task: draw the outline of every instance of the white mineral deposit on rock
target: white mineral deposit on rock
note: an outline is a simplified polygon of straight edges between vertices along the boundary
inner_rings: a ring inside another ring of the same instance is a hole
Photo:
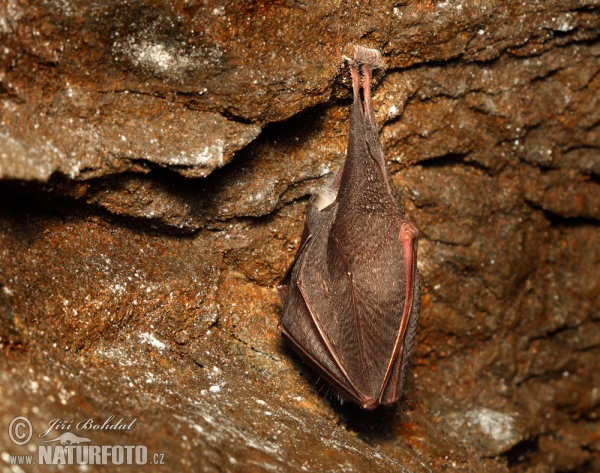
[[[162,350],[166,348],[166,344],[159,340],[153,335],[149,333],[145,332],[139,334],[139,338],[143,341],[151,345],[160,350]]]
[[[510,415],[506,414],[486,408],[479,408],[467,412],[466,415],[469,421],[480,426],[482,432],[499,442],[508,442],[515,437],[514,426],[514,419]]]

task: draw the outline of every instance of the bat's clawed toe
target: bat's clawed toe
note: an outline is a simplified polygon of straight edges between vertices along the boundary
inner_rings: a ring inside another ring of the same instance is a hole
[[[364,113],[370,117],[372,108],[371,101],[371,95],[370,91],[372,70],[382,66],[382,57],[380,52],[376,49],[372,49],[357,45],[354,45],[354,55],[353,59],[345,57],[349,62],[351,72],[354,94],[354,98],[357,103],[360,99],[359,90],[359,75],[358,68],[362,66],[364,80],[363,84],[364,98]]]
[[[372,49],[357,45],[354,45],[354,57],[352,62],[356,66],[362,65],[374,69],[381,67],[382,63],[382,57],[380,52],[376,49]]]

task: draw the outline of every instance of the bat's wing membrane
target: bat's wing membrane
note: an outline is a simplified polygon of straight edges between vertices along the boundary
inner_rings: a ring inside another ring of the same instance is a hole
[[[349,141],[346,162],[324,194],[312,197],[309,203],[304,234],[296,259],[280,285],[284,309],[280,327],[283,333],[303,356],[346,397],[371,410],[381,404],[392,405],[400,398],[404,374],[415,335],[419,311],[420,288],[416,271],[416,249],[418,232],[414,224],[404,219],[403,208],[385,161],[374,118],[369,88],[364,86],[364,108],[358,92],[358,63],[366,64],[380,57],[369,50],[357,48],[358,60],[351,68],[355,100],[351,110]],[[367,85],[370,79],[370,68],[366,67],[364,72]]]
[[[419,318],[420,302],[420,284],[418,275],[415,271],[415,290],[409,318],[406,330],[404,334],[399,334],[399,336],[403,336],[401,352],[394,362],[387,385],[383,387],[383,392],[381,398],[381,403],[385,405],[394,405],[400,398],[405,379],[404,378],[415,337]]]
[[[323,284],[327,284],[321,255],[325,254],[331,223],[335,214],[335,206],[320,212],[309,205],[307,223],[312,221],[313,225],[307,225],[310,230],[310,234],[306,241],[306,245],[299,252],[290,277],[290,284],[287,293],[280,328],[282,332],[294,346],[320,373],[336,386],[349,398],[357,402],[356,389],[350,381],[338,356],[336,348],[326,334],[332,328],[330,323],[318,314],[331,314],[335,304],[332,293]],[[320,219],[309,218],[312,212],[319,212]]]

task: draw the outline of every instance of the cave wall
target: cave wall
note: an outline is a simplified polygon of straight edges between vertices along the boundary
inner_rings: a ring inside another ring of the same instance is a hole
[[[80,1],[9,0],[0,5],[0,398],[0,424],[7,427],[18,414],[28,417],[35,433],[29,446],[16,446],[2,426],[0,452],[31,455],[51,419],[137,418],[132,430],[83,432],[97,444],[138,444],[165,455],[165,463],[182,471],[424,471],[511,472],[600,471],[600,163],[600,1],[560,1],[424,0],[375,3],[319,2]],[[351,99],[349,75],[343,59],[352,43],[381,49],[385,65],[375,73],[374,107],[386,156],[409,217],[420,227],[419,268],[423,287],[421,319],[405,396],[397,407],[366,413],[345,403],[283,344],[276,325],[282,309],[275,286],[291,262],[299,242],[308,195],[328,181],[344,159]],[[2,468],[9,468],[8,454],[1,456]],[[25,471],[46,471],[34,464]]]

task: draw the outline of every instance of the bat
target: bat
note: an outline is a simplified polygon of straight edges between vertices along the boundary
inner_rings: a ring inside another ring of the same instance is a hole
[[[345,161],[331,181],[309,199],[302,238],[294,260],[278,286],[283,308],[279,328],[283,336],[297,353],[337,390],[341,399],[356,402],[362,409],[371,410],[381,405],[393,406],[400,398],[419,317],[420,303],[420,284],[416,266],[418,230],[415,224],[404,217],[403,205],[393,183],[383,152],[374,116],[370,88],[373,69],[381,66],[381,56],[378,50],[355,46],[354,58],[349,60],[354,99],[351,109],[347,154]],[[363,96],[361,100],[359,67],[363,74]]]

